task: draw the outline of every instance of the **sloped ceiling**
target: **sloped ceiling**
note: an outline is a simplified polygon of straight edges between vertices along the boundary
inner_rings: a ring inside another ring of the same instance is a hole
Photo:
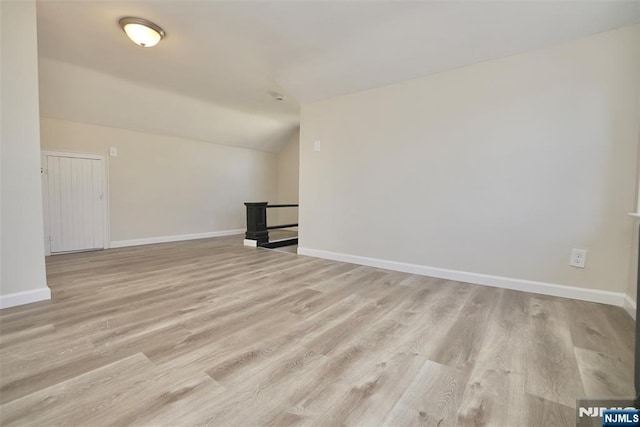
[[[281,144],[260,135],[286,135],[297,128],[299,105],[488,60],[528,51],[638,22],[640,18],[640,3],[636,1],[575,1],[489,2],[485,1],[397,2],[339,2],[317,1],[282,2],[144,1],[130,2],[73,1],[38,1],[39,50],[43,64],[41,90],[43,115],[151,131],[166,132],[160,122],[166,127],[177,96],[181,97],[180,110],[188,117],[192,108],[197,117],[207,116],[206,109],[210,108],[211,120],[220,125],[196,132],[182,120],[171,129],[174,134],[214,142],[277,151]],[[89,118],[86,109],[67,104],[77,101],[61,99],[61,87],[83,93],[89,80],[80,78],[63,83],[65,63],[88,73],[96,72],[159,93],[155,102],[163,102],[167,109],[161,120],[141,116],[138,121],[133,111],[127,111],[126,92],[123,97],[121,117],[102,110],[113,108],[112,103],[101,104],[99,92],[94,99],[96,109]],[[139,16],[153,21],[165,29],[167,36],[156,48],[143,49],[130,42],[116,23],[122,16]],[[280,102],[273,99],[272,92],[284,93],[288,99]],[[238,126],[253,130],[236,137]],[[225,123],[233,124],[224,132]]]

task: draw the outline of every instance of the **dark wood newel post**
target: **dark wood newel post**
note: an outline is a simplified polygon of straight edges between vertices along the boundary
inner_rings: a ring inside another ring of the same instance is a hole
[[[245,239],[256,240],[258,245],[268,242],[269,240],[267,225],[266,209],[268,202],[245,202],[247,223],[247,230],[245,234]]]

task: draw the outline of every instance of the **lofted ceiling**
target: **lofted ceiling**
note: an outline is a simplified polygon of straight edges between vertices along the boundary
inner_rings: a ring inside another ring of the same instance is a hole
[[[72,64],[131,82],[241,113],[243,122],[250,126],[252,116],[271,122],[270,128],[292,129],[298,125],[299,103],[307,103],[531,50],[639,22],[640,8],[638,1],[516,1],[512,2],[468,1],[377,2],[343,1],[156,1],[41,1],[37,3],[40,58]],[[136,16],[148,19],[163,27],[168,35],[157,47],[145,49],[131,43],[116,23],[122,16]],[[241,138],[229,144],[256,148],[255,134],[250,141]],[[217,135],[204,132],[197,139],[218,141]],[[287,95],[286,101],[275,101],[273,91]],[[56,102],[44,101],[48,109],[56,110]],[[188,128],[176,132],[189,138]],[[277,150],[277,145],[270,144],[266,149]]]

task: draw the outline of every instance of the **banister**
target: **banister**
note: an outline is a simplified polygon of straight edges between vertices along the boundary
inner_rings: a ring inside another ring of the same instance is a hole
[[[267,230],[274,229],[289,228],[298,226],[298,223],[293,223],[291,224],[286,224],[271,226],[267,226]]]
[[[279,204],[271,205],[269,204],[265,207],[268,208],[275,208],[292,207],[297,207],[300,205],[296,204]]]
[[[297,227],[297,223],[268,226],[267,221],[266,208],[280,208],[299,207],[299,204],[275,204],[271,205],[267,202],[245,202],[247,227],[245,234],[245,239],[250,240],[254,240],[256,246],[267,247],[277,247],[269,243],[269,235],[268,230],[273,229],[280,229],[284,228]],[[299,243],[296,237],[295,239],[286,239],[278,243],[277,246],[291,245]]]

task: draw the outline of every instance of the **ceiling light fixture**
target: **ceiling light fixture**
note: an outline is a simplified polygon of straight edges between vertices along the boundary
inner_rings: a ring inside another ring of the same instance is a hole
[[[151,47],[156,45],[166,35],[164,30],[154,23],[145,19],[134,17],[124,17],[119,20],[119,25],[133,42],[142,47]]]

